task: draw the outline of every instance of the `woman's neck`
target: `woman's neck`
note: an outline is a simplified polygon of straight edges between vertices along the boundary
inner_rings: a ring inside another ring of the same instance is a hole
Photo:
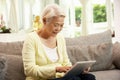
[[[41,30],[37,31],[37,34],[41,37],[45,39],[49,39],[50,37],[49,33],[48,35],[46,31],[45,33],[45,29],[44,32],[42,28]]]
[[[39,31],[37,32],[39,36],[41,39],[42,43],[48,47],[53,48],[57,46],[57,42],[56,37],[51,36],[46,34],[46,33],[42,31]]]

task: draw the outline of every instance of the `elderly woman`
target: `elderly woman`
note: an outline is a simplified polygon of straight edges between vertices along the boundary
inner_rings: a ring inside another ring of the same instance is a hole
[[[67,72],[71,67],[71,63],[68,57],[66,50],[66,46],[65,42],[64,37],[59,34],[59,33],[62,29],[64,24],[65,15],[61,8],[58,5],[54,4],[50,4],[52,5],[48,5],[44,10],[42,14],[42,19],[43,25],[41,29],[40,30],[29,33],[24,43],[23,48],[22,54],[23,56],[24,69],[26,77],[26,80],[40,80],[57,79],[64,80],[64,77],[62,77],[66,71]],[[76,80],[76,78],[78,78],[77,80],[95,80],[95,79],[94,75],[86,73],[87,74],[81,74],[83,75],[69,77],[68,79]],[[62,78],[59,78],[60,77]]]

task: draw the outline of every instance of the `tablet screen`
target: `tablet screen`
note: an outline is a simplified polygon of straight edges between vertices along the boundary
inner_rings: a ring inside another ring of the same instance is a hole
[[[84,70],[92,66],[96,61],[94,60],[92,61],[84,61],[76,62],[73,66],[65,75],[65,76],[69,76],[80,75],[83,71]]]

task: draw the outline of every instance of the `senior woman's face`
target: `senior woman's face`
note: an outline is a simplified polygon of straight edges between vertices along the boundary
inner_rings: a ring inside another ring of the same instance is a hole
[[[48,26],[46,26],[48,34],[52,36],[56,36],[62,29],[64,24],[64,17],[57,17],[53,18],[48,24],[45,24]]]

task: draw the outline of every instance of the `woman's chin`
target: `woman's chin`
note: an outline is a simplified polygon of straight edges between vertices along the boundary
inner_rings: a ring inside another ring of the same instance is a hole
[[[53,33],[54,38],[56,35],[57,37],[57,33]]]

